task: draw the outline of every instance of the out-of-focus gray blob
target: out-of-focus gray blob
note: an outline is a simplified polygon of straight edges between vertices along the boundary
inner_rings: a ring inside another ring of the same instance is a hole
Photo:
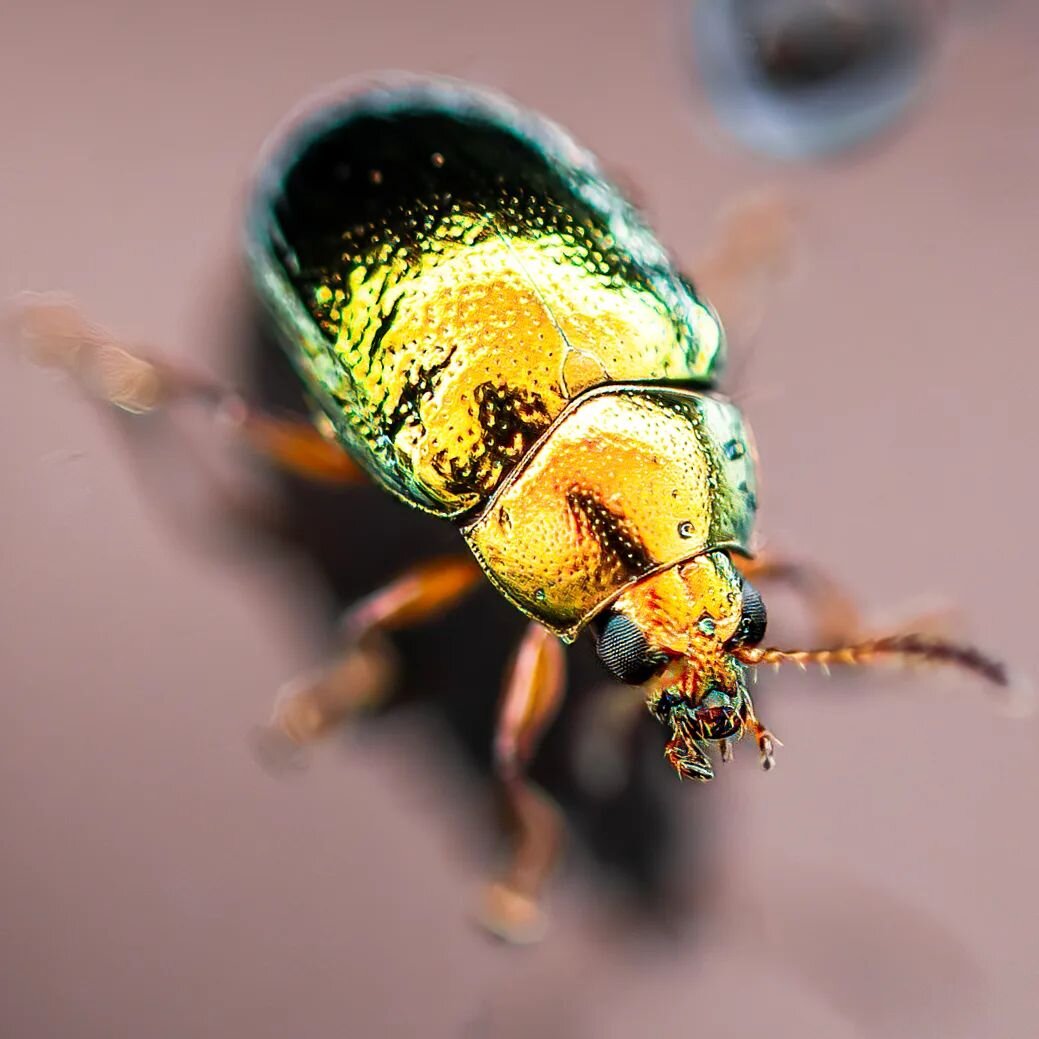
[[[753,149],[786,159],[806,159],[837,152],[872,138],[902,114],[918,94],[932,48],[940,4],[926,0],[693,0],[689,23],[695,69],[718,119],[729,132]]]

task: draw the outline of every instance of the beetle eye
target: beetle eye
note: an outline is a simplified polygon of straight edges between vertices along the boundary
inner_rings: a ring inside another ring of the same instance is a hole
[[[767,611],[759,593],[750,583],[744,580],[742,590],[742,609],[741,618],[736,632],[729,643],[736,646],[754,646],[760,643],[765,635],[767,623]]]
[[[596,647],[599,659],[610,674],[620,681],[629,684],[642,684],[668,659],[664,653],[651,649],[645,635],[629,617],[620,613],[610,613],[600,629]]]

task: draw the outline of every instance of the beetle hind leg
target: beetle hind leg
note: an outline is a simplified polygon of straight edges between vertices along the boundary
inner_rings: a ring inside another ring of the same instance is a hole
[[[216,378],[183,362],[173,362],[119,342],[104,330],[87,322],[70,302],[59,297],[26,295],[13,310],[8,322],[14,338],[37,365],[64,370],[89,397],[135,416],[167,410],[179,404],[192,403],[204,406],[215,420],[231,429],[241,441],[282,468],[314,480],[344,484],[364,482],[367,477],[335,440],[330,429],[319,429],[306,419],[279,417],[251,407],[242,395]]]

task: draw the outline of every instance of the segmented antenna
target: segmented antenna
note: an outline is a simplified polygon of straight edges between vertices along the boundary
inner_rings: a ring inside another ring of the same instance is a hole
[[[856,644],[817,650],[785,650],[767,647],[741,647],[734,650],[734,656],[747,665],[795,663],[804,668],[809,664],[816,664],[828,671],[830,665],[846,665],[857,666],[889,661],[904,664],[925,663],[951,665],[974,673],[992,684],[1005,688],[1011,688],[1011,676],[1005,664],[971,647],[920,634],[906,633],[873,638]]]
[[[1012,674],[1004,663],[986,655],[979,649],[926,635],[905,634],[885,636],[843,646],[836,646],[826,649],[778,649],[768,646],[742,646],[734,650],[734,656],[745,665],[770,664],[777,667],[781,664],[796,664],[804,670],[808,664],[817,664],[828,673],[832,664],[859,666],[889,662],[909,666],[916,664],[947,664],[978,675],[991,684],[1018,694],[1014,701],[1015,713],[1028,714],[1034,709],[1034,698],[1028,684],[1020,682],[1018,676]]]

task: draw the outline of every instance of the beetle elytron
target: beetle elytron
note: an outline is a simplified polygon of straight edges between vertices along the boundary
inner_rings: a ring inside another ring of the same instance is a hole
[[[554,809],[525,782],[524,771],[563,693],[563,644],[590,630],[609,674],[641,689],[650,712],[671,730],[665,754],[681,777],[709,780],[713,744],[725,759],[744,734],[755,738],[765,767],[772,765],[774,739],[755,715],[745,676],[760,662],[863,663],[877,658],[951,661],[1005,685],[1004,670],[975,651],[918,635],[896,634],[804,652],[762,648],[766,609],[747,578],[790,575],[791,568],[752,556],[752,530],[757,506],[754,445],[738,408],[714,392],[726,347],[720,321],[591,157],[556,126],[497,97],[452,81],[403,78],[369,84],[295,120],[265,156],[253,193],[247,224],[247,254],[256,287],[315,406],[314,425],[293,424],[255,412],[228,390],[160,361],[146,362],[94,333],[53,331],[43,308],[29,337],[113,404],[142,412],[181,397],[209,398],[234,418],[248,438],[286,465],[327,479],[372,479],[409,505],[457,525],[471,554],[431,562],[360,603],[348,616],[349,644],[340,663],[281,702],[275,721],[299,743],[318,733],[361,678],[356,666],[373,632],[416,622],[454,603],[482,574],[531,621],[506,684],[494,754],[519,833],[510,870],[490,891],[488,920],[511,937],[522,937],[536,918],[536,897],[555,845]]]

